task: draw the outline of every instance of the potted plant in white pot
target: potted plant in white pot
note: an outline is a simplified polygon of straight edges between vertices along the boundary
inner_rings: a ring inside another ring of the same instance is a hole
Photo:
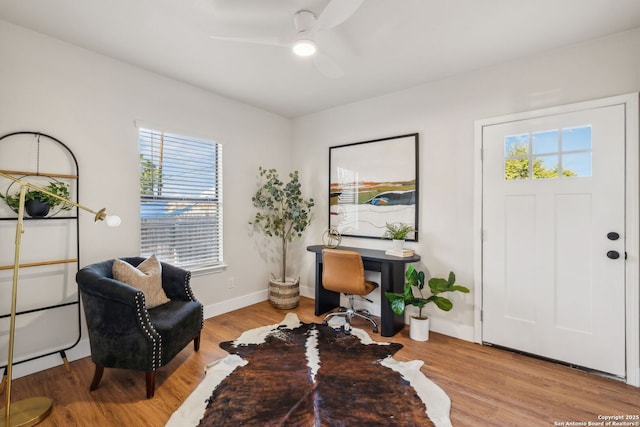
[[[386,223],[385,227],[386,229],[383,238],[391,239],[393,242],[393,248],[396,250],[402,250],[404,247],[404,243],[409,233],[413,233],[417,231],[415,228],[410,225],[401,223]]]
[[[424,272],[416,270],[414,265],[409,265],[405,274],[407,280],[402,294],[390,292],[385,292],[385,296],[389,299],[393,313],[400,315],[404,314],[406,306],[411,305],[418,307],[418,316],[411,316],[410,327],[410,338],[417,341],[427,341],[429,336],[429,320],[427,316],[423,316],[422,310],[428,303],[433,302],[439,308],[445,311],[450,311],[454,304],[448,299],[439,295],[444,292],[450,292],[457,291],[465,293],[469,292],[468,288],[463,286],[455,285],[455,274],[450,271],[448,279],[440,278],[432,278],[427,282],[432,295],[425,299],[423,291],[425,284],[425,276]],[[415,288],[420,296],[415,296],[413,289]]]
[[[289,174],[289,182],[286,183],[280,180],[276,169],[266,169],[259,166],[259,175],[262,181],[252,200],[254,206],[258,209],[251,224],[261,230],[266,236],[278,238],[281,250],[281,268],[278,276],[272,275],[269,285],[269,299],[274,308],[285,309],[295,308],[299,301],[299,277],[295,279],[287,276],[287,252],[288,244],[296,238],[301,237],[303,232],[310,223],[311,219],[310,214],[314,202],[312,198],[307,199],[303,198],[300,187],[298,170]]]

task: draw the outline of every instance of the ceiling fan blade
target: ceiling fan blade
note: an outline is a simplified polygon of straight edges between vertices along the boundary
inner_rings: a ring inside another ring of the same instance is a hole
[[[289,47],[292,41],[279,38],[275,37],[232,37],[226,36],[210,35],[209,37],[214,40],[235,42],[239,43],[243,43],[264,45],[282,47]]]
[[[332,0],[325,8],[322,13],[318,18],[312,30],[312,32],[336,27],[344,22],[353,15],[362,4],[364,0]]]
[[[344,76],[344,72],[340,66],[330,57],[322,52],[318,51],[313,57],[314,63],[316,67],[320,73],[327,77],[336,79]]]

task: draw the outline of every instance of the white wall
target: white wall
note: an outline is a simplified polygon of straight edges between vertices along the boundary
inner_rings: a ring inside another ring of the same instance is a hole
[[[16,131],[38,131],[54,136],[69,146],[78,159],[80,176],[80,203],[94,209],[104,207],[122,217],[122,225],[114,230],[93,222],[92,214],[80,213],[80,266],[110,258],[139,254],[138,150],[136,120],[195,136],[215,139],[223,144],[224,167],[224,250],[227,269],[220,273],[197,276],[191,280],[195,294],[204,305],[208,316],[245,305],[246,301],[266,299],[267,277],[271,267],[266,264],[254,238],[250,236],[248,222],[253,210],[250,198],[256,187],[257,167],[262,165],[286,170],[290,162],[291,125],[288,119],[260,110],[90,52],[0,20],[0,135]],[[68,353],[70,358],[88,355],[88,346],[84,343]],[[24,367],[41,361],[16,365],[15,376],[19,376]],[[0,242],[2,251],[12,250],[12,242]],[[60,364],[60,358],[51,356],[51,363]],[[231,277],[235,285],[232,290],[228,285]]]
[[[419,267],[436,276],[446,276],[451,269],[455,272],[459,283],[474,289],[474,120],[631,92],[640,91],[640,28],[595,41],[552,51],[407,90],[336,108],[296,119],[293,123],[293,164],[303,172],[303,178],[310,195],[317,200],[316,219],[306,236],[306,244],[318,244],[327,225],[328,146],[338,145],[416,132],[420,134],[419,177],[420,195],[419,242],[411,245],[422,257]],[[472,295],[452,294],[453,311],[446,313],[429,306],[433,329],[469,340],[473,339],[474,313]],[[384,249],[389,245],[384,241],[351,238],[343,240],[343,245]],[[313,256],[300,253],[299,261],[307,273],[307,283],[313,283]]]

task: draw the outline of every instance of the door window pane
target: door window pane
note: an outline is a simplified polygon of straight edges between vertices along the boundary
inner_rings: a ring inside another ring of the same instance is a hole
[[[537,179],[544,178],[558,178],[558,155],[551,155],[549,156],[537,156],[533,158],[533,177]]]
[[[563,160],[563,176],[568,176],[587,177],[592,176],[592,152],[581,152],[579,153],[571,153],[563,154],[562,158]]]
[[[529,154],[529,134],[523,134],[521,135],[513,135],[505,137],[505,157],[509,157],[520,156]]]
[[[507,180],[529,179],[529,158],[524,156],[524,158],[507,160],[505,162],[505,170],[504,172],[506,181]]]
[[[562,151],[564,152],[568,151],[587,150],[591,150],[591,126],[582,126],[584,127],[568,128],[562,130]]]
[[[550,130],[552,131],[536,132],[532,134],[532,154],[539,154],[556,153],[559,151],[558,146],[559,133],[558,130]]]

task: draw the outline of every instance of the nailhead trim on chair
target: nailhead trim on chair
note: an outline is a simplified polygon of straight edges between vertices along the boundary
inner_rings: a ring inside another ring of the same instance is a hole
[[[146,309],[144,294],[142,291],[135,294],[136,307],[139,323],[145,333],[152,342],[152,365],[151,370],[154,371],[159,367],[159,363],[161,363],[161,355],[162,341],[161,337],[153,327],[151,323],[149,315]],[[157,335],[158,339],[155,339]]]
[[[184,287],[185,292],[191,301],[197,301],[194,296],[191,289],[190,284],[191,272],[189,271],[185,274]]]
[[[187,271],[187,273],[185,276],[184,286],[185,292],[190,299],[191,301],[198,302],[194,295],[190,286],[191,271]],[[204,326],[204,307],[201,303],[201,328],[205,327]]]
[[[204,307],[201,303],[200,307],[201,309],[201,320],[202,318],[201,325],[201,329],[204,328]]]

